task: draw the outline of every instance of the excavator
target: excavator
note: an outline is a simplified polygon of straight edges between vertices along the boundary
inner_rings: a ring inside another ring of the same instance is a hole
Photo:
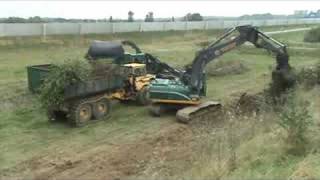
[[[276,67],[273,71],[272,75],[272,79],[283,85],[278,87],[277,91],[282,92],[294,85],[295,80],[292,75],[290,77],[291,68],[289,64],[289,56],[285,45],[270,37],[264,33],[258,30],[258,28],[250,25],[245,25],[232,28],[227,31],[214,42],[210,44],[205,48],[199,51],[195,57],[191,65],[187,66],[184,71],[180,71],[175,78],[155,78],[149,85],[148,92],[151,102],[150,111],[154,116],[159,116],[168,109],[173,109],[177,110],[176,117],[179,122],[187,123],[194,119],[205,116],[210,116],[210,113],[221,107],[220,103],[216,101],[201,102],[201,97],[206,96],[206,81],[205,68],[208,63],[213,61],[224,54],[242,45],[247,42],[252,43],[257,48],[263,48],[274,54],[276,58]],[[237,32],[237,36],[231,36],[236,32]]]

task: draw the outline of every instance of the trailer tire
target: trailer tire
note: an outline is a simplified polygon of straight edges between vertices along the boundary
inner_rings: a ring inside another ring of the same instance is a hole
[[[74,103],[72,103],[69,114],[69,118],[70,122],[73,126],[80,127],[85,125],[89,123],[92,118],[93,113],[92,112],[92,104],[89,103],[85,100],[81,100]]]
[[[111,111],[111,109],[110,100],[106,98],[103,98],[99,100],[93,104],[93,115],[96,120],[98,120],[104,117],[108,117]]]

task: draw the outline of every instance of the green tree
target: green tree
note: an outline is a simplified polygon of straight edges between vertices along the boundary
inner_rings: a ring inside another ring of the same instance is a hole
[[[184,17],[184,21],[203,21],[203,17],[199,14],[201,13],[189,13]]]
[[[133,18],[134,14],[132,11],[129,11],[128,14],[128,22],[133,22],[134,20],[134,16]]]
[[[145,18],[145,22],[154,22],[153,12],[148,12],[148,13]]]
[[[6,19],[5,18],[4,23],[25,23],[28,21],[26,19],[18,17],[10,17]]]
[[[35,17],[29,17],[28,22],[31,23],[40,23],[44,22],[41,17],[37,16],[33,16]]]

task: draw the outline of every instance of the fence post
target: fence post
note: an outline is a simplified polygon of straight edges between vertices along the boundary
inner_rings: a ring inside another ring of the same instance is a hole
[[[46,37],[47,33],[46,31],[47,31],[46,25],[48,24],[44,23],[42,25],[42,40],[45,41],[46,41]]]
[[[115,33],[115,29],[114,25],[115,27],[114,23],[111,22],[110,25],[111,23],[111,33],[114,34]]]
[[[204,28],[206,30],[208,30],[208,21],[205,21]]]
[[[162,31],[166,31],[166,22],[163,22]]]
[[[78,25],[78,34],[81,35],[82,34],[81,30],[82,32],[82,24],[80,22]]]
[[[144,31],[142,29],[142,22],[140,22],[139,27],[139,32],[140,32]]]
[[[188,29],[188,21],[186,21],[185,24],[185,31],[189,30]]]

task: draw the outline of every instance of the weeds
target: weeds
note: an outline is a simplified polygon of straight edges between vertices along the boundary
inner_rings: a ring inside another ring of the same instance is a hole
[[[304,67],[298,72],[298,79],[299,83],[304,85],[305,87],[309,88],[313,87],[318,84],[320,84],[320,62],[318,62],[318,63],[312,66]]]
[[[312,43],[316,42],[320,42],[320,27],[316,27],[318,28],[314,28],[307,32],[304,37],[304,41],[306,42],[310,42]]]
[[[295,92],[291,90],[285,98],[287,99],[279,118],[279,125],[286,131],[286,135],[285,139],[288,146],[288,153],[296,155],[300,155],[305,153],[307,141],[306,134],[307,131],[312,122],[312,117],[309,111],[309,102],[304,100],[298,99]]]

